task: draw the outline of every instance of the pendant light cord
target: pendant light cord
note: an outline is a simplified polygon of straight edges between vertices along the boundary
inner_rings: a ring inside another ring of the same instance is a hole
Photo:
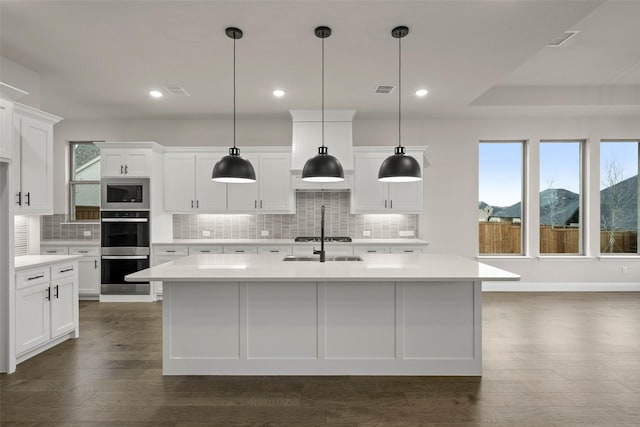
[[[399,49],[398,72],[399,76],[398,93],[398,146],[402,148],[401,139],[401,100],[402,96],[401,89],[402,82],[401,53],[401,43],[402,37],[398,38],[399,45]]]
[[[233,42],[233,144],[234,150],[236,147],[236,40],[234,37]]]
[[[325,133],[324,114],[324,38],[322,38],[322,74],[321,72],[322,78],[322,98],[321,96],[322,102],[322,114],[321,112],[322,118],[321,116],[322,124],[322,147],[324,147],[325,138],[324,131]]]

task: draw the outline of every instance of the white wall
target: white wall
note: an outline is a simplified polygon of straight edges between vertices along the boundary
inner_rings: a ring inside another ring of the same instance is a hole
[[[478,187],[478,140],[529,140],[529,155],[530,179],[527,211],[530,219],[528,246],[529,259],[486,261],[492,264],[521,274],[523,281],[557,282],[562,281],[640,282],[640,259],[599,261],[592,252],[580,259],[538,260],[537,231],[538,224],[533,213],[538,211],[538,141],[547,139],[583,139],[588,141],[586,152],[588,187],[596,190],[587,199],[586,220],[588,247],[597,251],[599,243],[599,157],[598,142],[602,139],[640,139],[640,117],[623,118],[551,118],[455,119],[451,118],[407,119],[403,122],[403,142],[407,145],[428,145],[427,157],[431,165],[425,169],[425,212],[420,219],[420,237],[429,241],[431,252],[448,252],[470,257],[477,257],[478,235],[477,225]],[[229,146],[233,132],[230,120],[152,120],[88,121],[66,120],[55,126],[54,171],[55,213],[65,213],[65,172],[66,140],[80,140],[155,141],[165,146]],[[238,122],[238,145],[243,146],[289,145],[291,141],[291,123],[289,118],[257,120],[242,120]],[[388,145],[390,155],[397,140],[397,122],[393,119],[358,119],[357,114],[354,123],[354,145]],[[622,264],[629,267],[626,276],[620,273]]]
[[[36,72],[28,68],[14,62],[4,57],[0,56],[0,81],[29,93],[18,100],[18,102],[36,108],[40,108],[40,75]]]

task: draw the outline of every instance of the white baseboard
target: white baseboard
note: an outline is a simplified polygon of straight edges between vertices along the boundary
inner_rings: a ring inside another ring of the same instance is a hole
[[[640,291],[640,283],[636,282],[538,282],[522,282],[518,281],[496,282],[486,281],[482,283],[482,292],[635,292]]]
[[[153,302],[154,300],[152,295],[100,295],[99,300],[101,302]]]

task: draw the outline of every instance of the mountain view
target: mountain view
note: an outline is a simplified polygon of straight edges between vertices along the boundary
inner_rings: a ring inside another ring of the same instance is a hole
[[[637,208],[638,198],[638,176],[636,175],[600,191],[601,209],[601,225],[602,229],[625,230],[636,230],[638,226]],[[540,194],[540,223],[550,225],[567,225],[578,222],[579,214],[579,195],[571,191],[563,189],[545,189]],[[479,202],[479,209],[488,213],[487,209],[492,210],[488,217],[509,219],[521,217],[521,202],[506,207],[492,206],[484,202]]]

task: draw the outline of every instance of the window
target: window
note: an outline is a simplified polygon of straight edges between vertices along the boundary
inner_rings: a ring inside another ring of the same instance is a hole
[[[540,254],[582,254],[582,182],[582,151],[583,141],[542,141],[540,147]]]
[[[600,250],[601,254],[619,254],[623,253],[638,254],[638,194],[639,190],[638,171],[640,148],[640,141],[602,141],[600,145]]]
[[[523,206],[524,142],[520,141],[510,142],[481,142],[479,153],[479,249],[480,255],[497,254],[504,254],[519,255],[523,254]]]
[[[70,142],[70,198],[70,221],[76,221],[99,220],[100,198],[100,152],[99,148],[95,146],[93,142]]]

